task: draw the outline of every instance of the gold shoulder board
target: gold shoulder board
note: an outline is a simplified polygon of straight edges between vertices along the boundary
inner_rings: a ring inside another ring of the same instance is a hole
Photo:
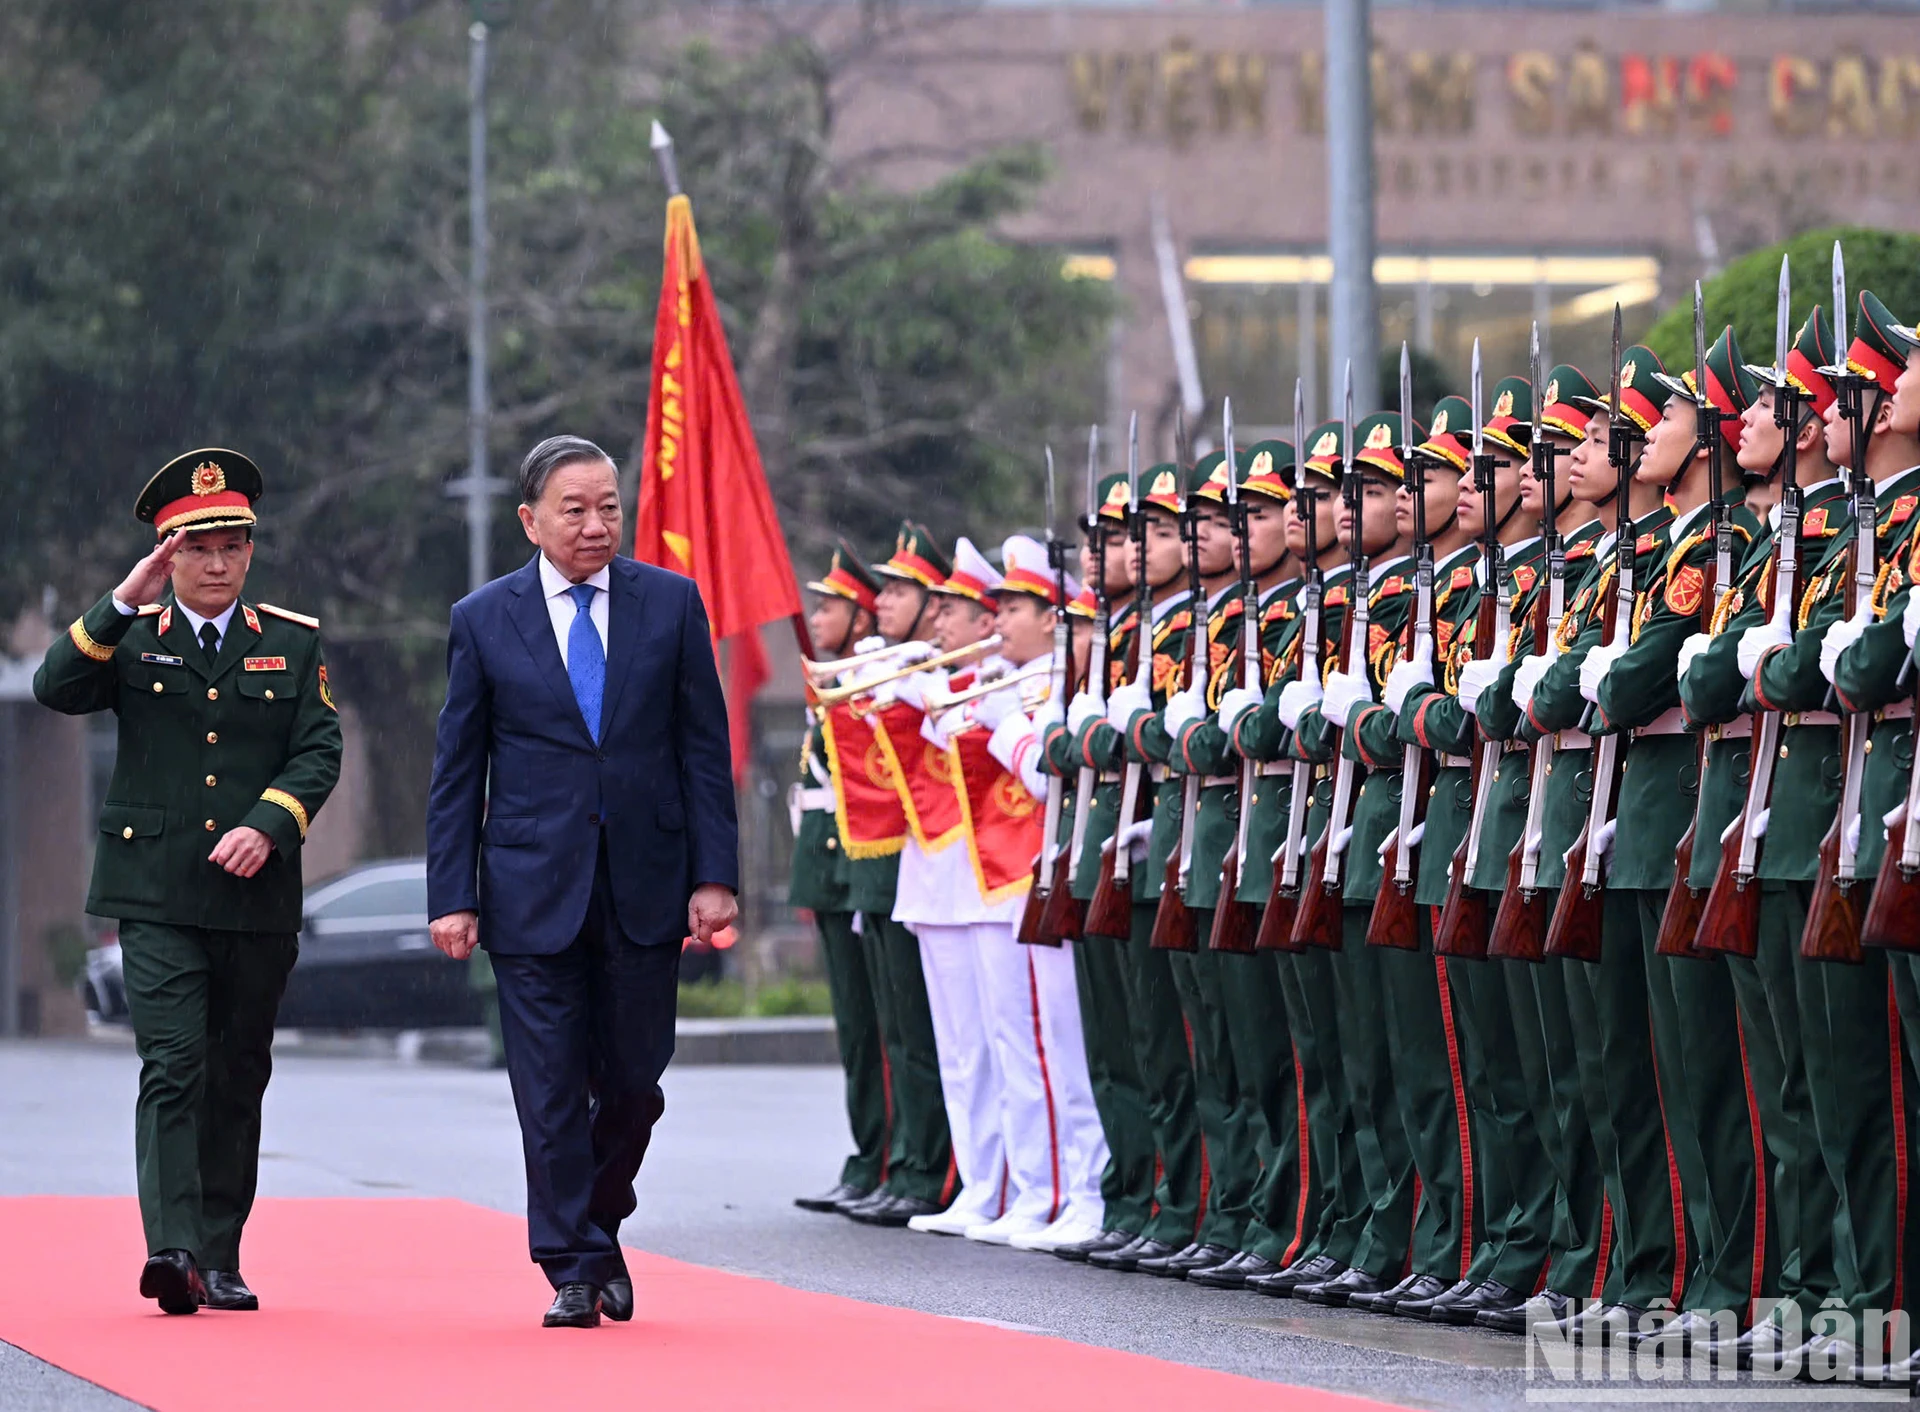
[[[321,624],[317,618],[263,602],[256,605],[259,611],[317,630]]]

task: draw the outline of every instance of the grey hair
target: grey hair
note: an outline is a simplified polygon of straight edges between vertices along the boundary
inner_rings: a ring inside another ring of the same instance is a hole
[[[597,445],[582,437],[571,435],[557,435],[543,440],[528,452],[520,467],[519,482],[522,503],[531,506],[538,502],[552,473],[568,465],[586,462],[603,462],[614,466],[613,459]]]

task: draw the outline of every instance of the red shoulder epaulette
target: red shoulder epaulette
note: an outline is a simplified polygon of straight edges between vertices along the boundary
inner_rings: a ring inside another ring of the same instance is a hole
[[[1463,564],[1453,570],[1450,579],[1449,590],[1460,590],[1471,586],[1474,581],[1474,572],[1472,566]]]
[[[1639,537],[1635,544],[1635,555],[1650,553],[1654,550],[1656,543],[1656,537],[1651,531]]]
[[[1537,571],[1532,565],[1518,565],[1513,570],[1513,575],[1516,586],[1519,592],[1524,593],[1531,591],[1537,579]]]

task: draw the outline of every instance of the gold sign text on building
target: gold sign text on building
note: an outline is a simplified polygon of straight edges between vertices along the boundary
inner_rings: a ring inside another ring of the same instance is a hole
[[[1590,40],[1562,52],[1523,50],[1503,59],[1464,52],[1397,51],[1378,46],[1371,58],[1376,132],[1412,136],[1477,136],[1485,105],[1505,104],[1513,132],[1525,137],[1583,136],[1735,138],[1745,136],[1905,140],[1920,136],[1920,52],[1814,58],[1789,52],[1755,60],[1718,52],[1605,54]],[[1319,52],[1271,56],[1240,50],[1207,51],[1179,36],[1156,50],[1071,52],[1066,64],[1070,97],[1080,128],[1087,133],[1158,139],[1183,147],[1203,135],[1262,135],[1272,128],[1304,135],[1324,133],[1324,80]],[[1765,93],[1763,131],[1742,133],[1741,92]],[[1294,76],[1286,120],[1270,113],[1270,77],[1279,72]]]

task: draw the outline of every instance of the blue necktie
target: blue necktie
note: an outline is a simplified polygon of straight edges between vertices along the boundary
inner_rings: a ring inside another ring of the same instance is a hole
[[[590,616],[590,609],[597,591],[591,584],[572,586],[568,591],[576,603],[576,615],[569,629],[568,646],[568,673],[576,698],[594,741],[599,743],[606,667],[604,646]]]

